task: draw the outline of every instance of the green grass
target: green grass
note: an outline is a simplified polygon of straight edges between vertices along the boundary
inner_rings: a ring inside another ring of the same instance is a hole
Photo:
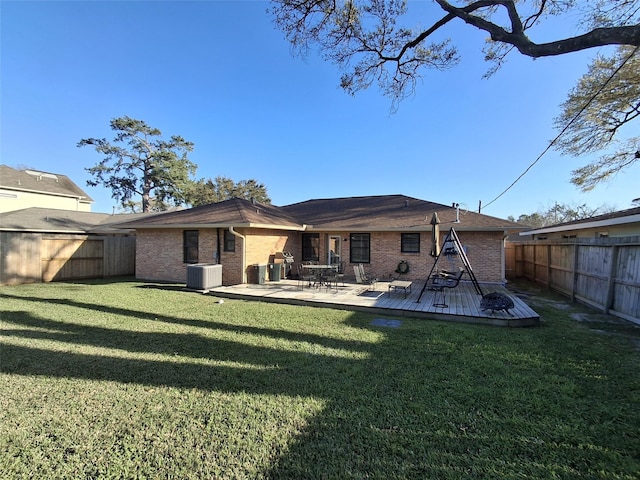
[[[439,479],[479,478],[484,479],[637,479],[640,475],[640,328],[586,310],[543,291],[519,285],[531,295],[528,303],[542,315],[540,328],[511,329],[403,318],[401,328],[372,327],[373,315],[345,311],[228,300],[182,291],[179,286],[146,284],[125,280],[118,282],[53,283],[0,288],[2,331],[0,350],[0,478],[128,478]]]

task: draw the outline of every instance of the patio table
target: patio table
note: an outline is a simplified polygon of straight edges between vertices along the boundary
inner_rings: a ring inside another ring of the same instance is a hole
[[[339,265],[335,264],[303,264],[303,268],[314,272],[316,276],[316,280],[313,285],[322,286],[325,282],[324,274],[327,272],[332,270],[337,272]]]
[[[411,281],[393,280],[393,281],[389,283],[388,290],[389,297],[391,294],[391,290],[403,289],[404,291],[404,297],[406,298],[407,297],[407,293],[411,293],[411,289],[412,283]]]

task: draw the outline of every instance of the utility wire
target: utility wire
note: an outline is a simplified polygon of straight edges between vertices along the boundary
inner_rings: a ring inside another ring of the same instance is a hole
[[[534,167],[551,148],[568,129],[588,107],[595,99],[606,87],[613,78],[621,69],[636,53],[640,48],[637,46],[616,69],[608,78],[590,98],[586,103],[575,115],[565,127],[561,131],[549,144],[537,158],[526,168],[524,172],[517,177],[512,183],[495,198],[482,207],[483,209],[495,202],[508,191],[530,170]]]

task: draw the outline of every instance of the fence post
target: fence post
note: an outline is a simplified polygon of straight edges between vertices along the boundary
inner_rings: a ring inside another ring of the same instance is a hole
[[[618,252],[619,248],[617,244],[613,244],[612,247],[610,259],[611,263],[608,275],[607,288],[607,295],[605,303],[603,307],[603,313],[608,314],[610,309],[613,305],[613,300],[615,289],[615,279],[617,271]]]
[[[577,267],[579,255],[578,254],[579,246],[576,241],[573,245],[574,253],[573,257],[572,274],[571,297],[571,301],[574,302],[576,301],[576,295],[577,283],[578,271]]]
[[[548,244],[546,250],[547,274],[546,272],[547,282],[547,288],[550,289],[551,287],[551,246],[552,245]]]

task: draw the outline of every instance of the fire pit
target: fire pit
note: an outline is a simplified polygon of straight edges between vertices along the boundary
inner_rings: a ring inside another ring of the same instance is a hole
[[[514,303],[512,299],[506,295],[502,293],[496,292],[492,292],[487,294],[482,297],[481,304],[481,308],[483,311],[490,310],[492,315],[495,311],[505,310],[509,315],[512,315],[509,310],[514,308]]]

